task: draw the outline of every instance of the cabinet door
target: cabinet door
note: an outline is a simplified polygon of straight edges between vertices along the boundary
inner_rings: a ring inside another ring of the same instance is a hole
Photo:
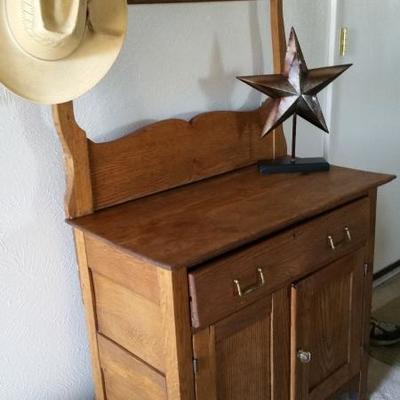
[[[322,400],[328,398],[343,386],[359,372],[360,368],[362,329],[362,304],[365,254],[366,250],[362,249],[341,259],[293,286],[292,293],[292,398],[296,400]]]
[[[289,334],[290,312],[290,294],[288,288],[259,301],[215,324],[195,334],[193,338],[195,366],[196,400],[252,400],[289,399],[289,381],[290,355],[289,351],[290,339]],[[275,339],[279,342],[279,346],[272,346]],[[274,368],[279,369],[279,374],[274,374]],[[280,392],[274,391],[274,387],[278,387]],[[278,339],[275,337],[282,331]],[[285,324],[285,329],[280,328]]]

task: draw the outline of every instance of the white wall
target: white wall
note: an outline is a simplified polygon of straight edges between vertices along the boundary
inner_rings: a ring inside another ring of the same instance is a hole
[[[64,224],[63,205],[64,179],[61,149],[53,127],[49,108],[31,104],[1,90],[0,97],[0,372],[0,399],[5,400],[76,400],[93,399],[86,335],[71,230]],[[103,82],[76,103],[78,119],[93,140],[109,140],[154,120],[175,116],[186,118],[205,110],[253,108],[259,104],[261,96],[235,80],[235,75],[270,72],[272,66],[266,1],[221,3],[138,6],[130,7],[128,38],[121,57]],[[326,63],[325,45],[328,15],[324,2],[309,0],[287,0],[288,28],[294,21],[311,67]],[[306,132],[300,135],[300,150],[304,154],[310,142],[308,154],[321,154],[322,139]]]
[[[396,0],[387,0],[380,2],[373,0],[353,0],[349,1],[338,1],[338,26],[347,26],[349,30],[348,56],[341,58],[337,57],[335,61],[343,63],[352,62],[353,66],[337,83],[333,92],[332,131],[329,148],[330,158],[333,163],[361,169],[400,175],[400,81],[398,72],[400,60],[397,41],[400,35],[400,2]],[[379,189],[377,218],[375,269],[377,271],[400,259],[400,248],[399,244],[400,230],[400,179],[397,180]]]

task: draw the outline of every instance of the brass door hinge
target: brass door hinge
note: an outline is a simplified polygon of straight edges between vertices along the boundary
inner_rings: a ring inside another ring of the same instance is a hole
[[[369,265],[370,264],[366,263],[364,265],[364,277],[367,277],[369,270]]]
[[[343,58],[346,55],[347,51],[348,33],[348,28],[346,27],[342,27],[340,31],[340,47],[339,52],[340,50],[340,54]]]

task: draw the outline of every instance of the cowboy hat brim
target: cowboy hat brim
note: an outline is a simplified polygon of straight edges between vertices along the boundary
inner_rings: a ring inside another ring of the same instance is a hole
[[[75,99],[88,91],[98,83],[107,73],[114,63],[123,45],[127,27],[127,5],[126,0],[92,0],[91,7],[96,7],[93,11],[96,18],[94,29],[87,28],[80,46],[69,57],[56,61],[46,61],[35,58],[27,53],[17,44],[8,27],[5,0],[0,0],[0,82],[14,93],[33,102],[44,104],[59,104]]]

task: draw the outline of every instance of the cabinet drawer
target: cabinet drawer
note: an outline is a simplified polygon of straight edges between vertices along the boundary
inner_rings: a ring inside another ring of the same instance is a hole
[[[193,270],[189,274],[189,282],[191,301],[192,324],[194,328],[198,329],[209,325],[244,307],[269,293],[296,280],[362,246],[366,241],[369,233],[370,215],[370,206],[368,197],[354,202],[287,230],[256,244]]]

